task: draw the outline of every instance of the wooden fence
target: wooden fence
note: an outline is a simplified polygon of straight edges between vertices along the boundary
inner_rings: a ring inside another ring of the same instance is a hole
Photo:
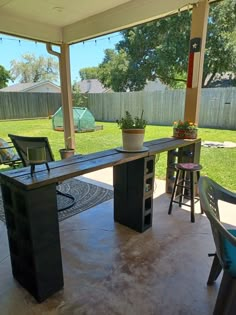
[[[96,121],[114,121],[119,118],[124,114],[125,110],[129,110],[133,115],[139,115],[144,108],[144,115],[150,124],[159,125],[171,125],[175,119],[183,119],[184,114],[185,90],[164,90],[166,91],[147,92],[113,93],[91,94],[86,95],[86,105],[94,115]],[[61,105],[61,95],[57,93],[28,93],[6,92],[0,92],[0,120],[11,119],[20,119],[44,117],[54,114]],[[202,89],[199,122],[199,127],[209,127],[236,130],[236,88],[212,88],[212,89]]]
[[[124,114],[125,110],[129,110],[132,114],[136,115],[141,113],[142,109],[144,109],[144,115],[150,124],[167,125],[172,125],[173,121],[184,118],[184,114],[185,94],[185,90],[164,90],[166,91],[144,92],[117,93],[97,94],[89,94],[87,99],[88,103],[88,107],[98,121],[114,121],[119,118]],[[199,127],[209,127],[236,130],[236,88],[213,88],[211,89],[202,89],[201,101],[199,119]]]
[[[61,105],[61,93],[31,93],[9,92],[0,92],[0,120],[11,119],[22,119],[42,117],[47,117],[55,113],[55,112]]]

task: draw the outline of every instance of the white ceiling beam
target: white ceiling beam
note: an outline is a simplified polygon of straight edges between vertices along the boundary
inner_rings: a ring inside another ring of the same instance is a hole
[[[0,11],[0,32],[3,33],[14,36],[17,36],[43,42],[49,42],[53,43],[58,44],[62,43],[62,30],[54,26],[41,23],[20,18],[21,17],[10,16],[5,14],[3,15]]]
[[[93,3],[98,5],[100,3],[93,0],[86,0],[91,2],[91,10],[86,6],[87,11],[82,14],[89,17],[67,25],[69,20],[75,21],[75,12],[80,12],[81,1],[74,2],[74,8],[72,12],[67,0],[61,0],[62,7],[60,12],[55,11],[54,14],[60,14],[55,24],[55,15],[53,21],[52,10],[53,8],[45,2],[41,3],[45,9],[38,11],[37,20],[34,16],[35,12],[30,14],[29,10],[18,10],[20,5],[27,5],[27,2],[0,0],[0,32],[11,35],[30,39],[43,42],[49,42],[55,44],[65,43],[70,44],[83,41],[92,38],[118,31],[143,23],[159,18],[167,16],[191,7],[200,0],[132,0],[102,12],[98,14],[92,15],[94,11],[99,12],[92,7]],[[28,0],[31,5],[37,0]],[[208,0],[211,2],[220,0]]]
[[[84,40],[131,27],[135,25],[147,22],[167,15],[176,13],[180,9],[188,8],[190,2],[193,4],[198,2],[198,0],[174,0],[170,1],[146,0],[133,0],[126,3],[96,15],[64,27],[63,32],[63,38],[64,42],[71,43]]]

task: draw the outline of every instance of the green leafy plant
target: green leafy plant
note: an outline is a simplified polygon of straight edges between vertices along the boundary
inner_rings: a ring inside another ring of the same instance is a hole
[[[129,112],[130,111],[126,111],[125,114],[125,116],[116,121],[116,122],[120,129],[143,129],[146,127],[147,123],[147,121],[143,118],[143,114],[144,112],[143,110],[140,117],[137,116],[133,117],[132,116]]]
[[[198,128],[197,124],[190,121],[186,121],[178,120],[173,123],[173,128],[184,130],[197,130]]]

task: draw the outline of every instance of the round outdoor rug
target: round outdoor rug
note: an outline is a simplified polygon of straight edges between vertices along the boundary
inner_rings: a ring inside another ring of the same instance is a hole
[[[113,191],[99,186],[95,185],[82,181],[74,179],[70,179],[65,181],[61,184],[57,186],[57,190],[58,190],[64,193],[68,193],[72,195],[75,199],[75,204],[71,208],[64,210],[58,212],[59,221],[65,220],[65,219],[95,206],[103,202],[113,198]],[[69,199],[58,194],[57,197],[58,209],[66,207],[68,203],[72,203]],[[5,222],[5,218],[3,206],[2,194],[0,189],[0,220]]]

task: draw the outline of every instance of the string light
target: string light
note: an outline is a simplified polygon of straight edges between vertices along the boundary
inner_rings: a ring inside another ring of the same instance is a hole
[[[82,42],[83,44],[84,46],[84,44],[94,42],[95,46],[99,41],[107,41],[108,39],[109,43],[113,37],[114,38],[120,36],[120,34],[118,34],[111,36],[110,34],[109,37],[102,37],[94,39],[88,40]],[[26,42],[30,42],[30,40],[22,39],[20,40],[16,38],[6,37],[2,38],[1,36],[0,41],[2,44],[5,40],[9,41],[13,41],[18,42],[21,47],[21,45],[22,43]],[[34,41],[35,45],[36,45],[39,43],[36,41]]]
[[[113,36],[109,35],[108,37],[100,37],[99,39],[99,37],[95,39],[87,40],[84,42],[82,43],[89,43],[94,42],[96,44],[98,44],[96,43],[100,41],[104,41],[108,40],[110,42],[112,38],[118,37],[122,35],[118,34],[115,34],[117,35],[111,35]]]
[[[99,37],[95,39],[87,40],[82,42],[84,46],[84,44],[94,42],[95,46],[96,45],[98,41],[103,41],[107,40],[110,42],[112,38],[114,38],[122,35],[119,34],[121,33],[114,35],[109,35],[108,37],[102,36],[104,37]],[[23,39],[19,40],[14,38],[6,37],[2,38],[1,36],[0,41],[0,43],[3,43],[3,40],[7,40],[18,41],[18,42],[21,47],[21,43],[24,42],[28,42],[31,40],[27,40]],[[187,10],[190,11],[191,7],[198,7],[198,3],[188,3],[187,6]],[[177,13],[179,16],[181,13],[181,9],[186,8],[186,4],[185,6],[178,8]],[[171,15],[176,13],[176,11],[172,11],[174,12],[169,12],[167,16]],[[37,41],[35,41],[35,45],[37,45]]]

